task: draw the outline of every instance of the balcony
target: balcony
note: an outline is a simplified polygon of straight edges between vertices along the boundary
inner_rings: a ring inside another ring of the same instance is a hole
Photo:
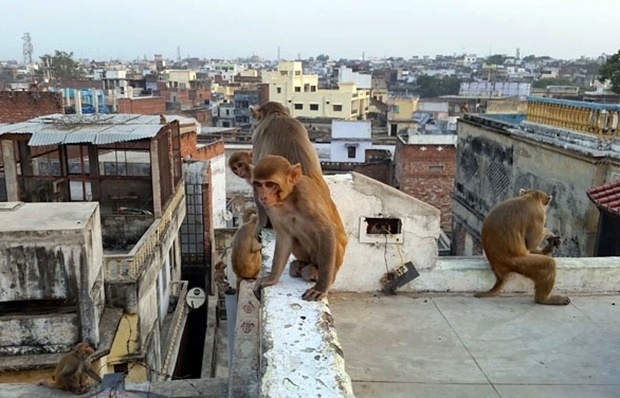
[[[160,253],[161,246],[170,239],[170,234],[176,232],[185,215],[185,193],[184,184],[180,183],[175,194],[172,198],[161,218],[154,221],[142,237],[128,254],[116,254],[104,255],[103,259],[105,276],[105,282],[133,282],[137,280],[140,274]]]
[[[528,103],[526,121],[553,126],[599,136],[611,137],[615,137],[617,132],[620,109],[620,105],[601,104],[576,101],[537,97],[528,97],[527,102]]]

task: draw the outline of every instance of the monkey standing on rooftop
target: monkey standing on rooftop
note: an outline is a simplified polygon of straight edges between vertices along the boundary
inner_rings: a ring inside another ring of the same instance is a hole
[[[509,273],[515,272],[527,277],[535,282],[535,302],[539,304],[556,305],[566,305],[570,303],[570,299],[565,296],[551,296],[556,274],[556,262],[550,255],[553,249],[559,246],[561,240],[545,228],[546,211],[553,198],[544,192],[537,190],[527,190],[521,189],[518,197],[512,198],[500,203],[489,212],[483,223],[481,231],[481,238],[484,252],[496,277],[495,285],[488,291],[475,293],[475,297],[487,297],[497,295],[507,279]],[[544,240],[547,244],[541,249],[538,245]]]

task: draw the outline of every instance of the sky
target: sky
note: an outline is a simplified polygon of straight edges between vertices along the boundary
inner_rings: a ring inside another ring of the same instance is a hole
[[[519,47],[521,56],[533,54],[568,59],[616,53],[620,48],[620,0],[424,0],[374,0],[166,0],[15,0],[1,2],[3,19],[0,30],[0,60],[23,60],[23,33],[30,32],[33,45],[33,60],[57,50],[73,52],[75,59],[115,60],[129,60],[161,54],[166,58],[176,59],[178,47],[182,57],[217,58],[230,59],[255,55],[268,59],[277,59],[279,46],[281,59],[293,59],[326,54],[333,59],[348,58],[397,57],[473,54],[483,57],[493,54],[514,55]]]

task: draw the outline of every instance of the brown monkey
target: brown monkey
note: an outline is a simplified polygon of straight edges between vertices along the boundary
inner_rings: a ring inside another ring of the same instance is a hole
[[[91,362],[88,358],[94,353],[93,349],[87,342],[80,342],[71,351],[63,356],[57,365],[53,377],[54,383],[50,384],[42,381],[40,384],[69,391],[78,394],[83,394],[90,388],[86,382],[86,376],[89,376],[100,384],[102,379],[92,367]]]
[[[260,289],[277,283],[281,275],[291,253],[297,258],[295,267],[302,268],[310,266],[317,268],[318,277],[316,284],[302,295],[303,300],[317,301],[325,297],[334,281],[337,272],[342,264],[347,240],[347,236],[331,196],[320,187],[315,179],[302,174],[302,164],[291,165],[289,161],[282,156],[268,155],[254,168],[253,183],[258,199],[264,207],[273,225],[276,235],[275,249],[271,273],[257,280],[254,289],[256,295],[260,298]]]
[[[242,279],[254,279],[258,277],[261,267],[261,245],[256,238],[254,233],[258,217],[253,209],[248,209],[244,214],[244,223],[239,227],[234,236],[231,247],[231,258],[232,268],[236,276],[237,282],[237,292]]]
[[[535,284],[535,302],[540,304],[557,305],[566,305],[570,303],[570,299],[565,296],[550,296],[555,281],[556,269],[555,260],[549,255],[554,248],[559,246],[561,240],[545,229],[546,211],[553,197],[544,192],[537,190],[525,190],[521,189],[518,197],[512,198],[500,203],[489,212],[482,225],[481,236],[482,243],[485,254],[496,277],[496,284],[487,292],[477,292],[475,297],[485,297],[497,295],[511,272],[516,272],[533,280]],[[543,240],[547,241],[545,247],[540,250],[539,245]]]
[[[230,157],[228,162],[229,166],[234,174],[241,178],[245,179],[251,185],[252,171],[253,167],[252,162],[252,152],[246,151],[237,151],[232,153]]]
[[[226,264],[222,261],[218,261],[214,266],[213,279],[219,291],[223,293],[227,292],[231,288],[228,282],[226,272]]]
[[[287,107],[277,102],[268,102],[258,107],[250,107],[253,118],[252,129],[253,150],[252,163],[254,167],[267,155],[278,155],[284,157],[292,164],[300,163],[302,173],[315,181],[320,190],[329,196],[329,189],[323,177],[319,159],[304,127],[299,121],[291,117]],[[264,209],[254,195],[259,217],[256,233],[258,237],[260,229],[267,225],[267,220]],[[339,218],[333,222],[338,222],[343,229],[342,223]]]

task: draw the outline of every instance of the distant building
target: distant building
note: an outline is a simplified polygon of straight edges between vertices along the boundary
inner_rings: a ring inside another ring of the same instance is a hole
[[[350,120],[365,120],[368,112],[370,93],[369,89],[359,90],[356,83],[341,83],[338,89],[332,90],[318,89],[318,75],[303,75],[302,62],[280,62],[277,72],[263,72],[263,83],[269,84],[269,100],[282,103],[289,109],[292,117],[303,117],[332,118]]]

